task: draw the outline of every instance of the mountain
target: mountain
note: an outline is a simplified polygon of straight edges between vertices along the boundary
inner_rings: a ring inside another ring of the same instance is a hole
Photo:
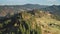
[[[6,7],[9,8],[15,8],[26,9],[39,9],[43,8],[48,7],[47,5],[43,5],[35,4],[26,4],[22,5],[8,5],[0,6],[2,8]]]
[[[23,7],[33,9],[39,9],[49,7],[47,5],[43,5],[35,4],[26,4],[21,7]]]
[[[24,5],[5,5],[1,6],[0,4],[0,17],[2,16],[6,16],[8,13],[15,14],[13,13],[18,13],[18,12],[27,10],[38,9],[45,8],[49,6],[44,5],[32,4],[26,4]]]
[[[18,13],[22,11],[28,11],[26,10],[31,11],[34,9],[41,10],[43,11],[50,12],[55,15],[56,19],[58,20],[59,19],[60,21],[60,5],[55,5],[49,6],[45,5],[33,4],[26,4],[24,5],[6,5],[0,6],[0,17],[4,17],[7,16],[8,18],[7,14],[10,15],[8,14],[12,15]]]
[[[54,5],[44,8],[41,9],[41,10],[50,12],[55,15],[56,19],[59,19],[60,21],[60,5]]]
[[[59,14],[60,12],[60,5],[56,6],[58,5],[54,5],[47,7],[42,9],[42,10],[49,11],[50,12]]]

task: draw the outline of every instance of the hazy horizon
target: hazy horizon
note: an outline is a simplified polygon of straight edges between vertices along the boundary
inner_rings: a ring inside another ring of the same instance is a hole
[[[45,5],[60,5],[60,0],[28,0],[30,1],[26,0],[0,0],[0,5],[19,5],[30,4],[34,4]]]

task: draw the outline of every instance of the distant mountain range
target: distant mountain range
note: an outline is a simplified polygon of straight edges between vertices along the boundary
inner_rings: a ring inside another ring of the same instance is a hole
[[[55,13],[59,15],[60,15],[60,5],[55,5],[49,6],[45,5],[33,4],[27,4],[23,5],[5,5],[1,6],[0,4],[0,17],[3,13],[4,16],[6,13],[10,13],[15,12],[15,13],[23,9],[24,10],[28,10],[37,9],[45,11],[49,11],[53,13]]]
[[[0,6],[0,8],[5,8],[3,7],[11,8],[15,8],[26,9],[39,9],[49,7],[47,5],[43,5],[35,4],[27,4],[23,5],[6,5]]]

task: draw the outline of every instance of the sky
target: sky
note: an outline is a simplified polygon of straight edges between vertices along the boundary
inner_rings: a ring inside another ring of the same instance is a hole
[[[60,0],[0,0],[0,5],[19,5],[30,4],[35,4],[46,5],[60,5]]]

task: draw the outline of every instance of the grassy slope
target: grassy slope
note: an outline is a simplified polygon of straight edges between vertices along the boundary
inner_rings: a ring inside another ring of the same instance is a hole
[[[53,14],[50,14],[49,12],[40,11],[40,12],[39,11],[34,12],[35,15],[28,13],[29,15],[26,14],[27,16],[26,16],[26,19],[30,18],[30,17],[34,17],[31,20],[34,18],[36,20],[33,23],[36,21],[37,26],[41,26],[42,34],[60,34],[60,21],[59,20],[57,20],[54,18]],[[25,16],[25,15],[24,15]],[[29,16],[30,15],[30,16]]]
[[[13,15],[8,19],[2,19],[5,20],[1,22],[0,25],[0,33],[2,34],[6,34],[6,33],[10,34],[8,33],[15,34],[60,34],[60,21],[59,21],[52,17],[53,15],[48,12],[46,12],[38,10],[38,12],[36,9],[35,11],[29,12],[27,11],[21,12],[17,14]]]
[[[47,12],[45,13],[40,11],[39,15],[37,12],[38,16],[39,16],[40,13],[42,17],[38,18],[36,18],[37,23],[39,23],[40,21],[42,32],[42,34],[60,34],[60,21],[57,20],[52,18],[53,15]],[[43,15],[42,16],[42,14],[43,14]]]

